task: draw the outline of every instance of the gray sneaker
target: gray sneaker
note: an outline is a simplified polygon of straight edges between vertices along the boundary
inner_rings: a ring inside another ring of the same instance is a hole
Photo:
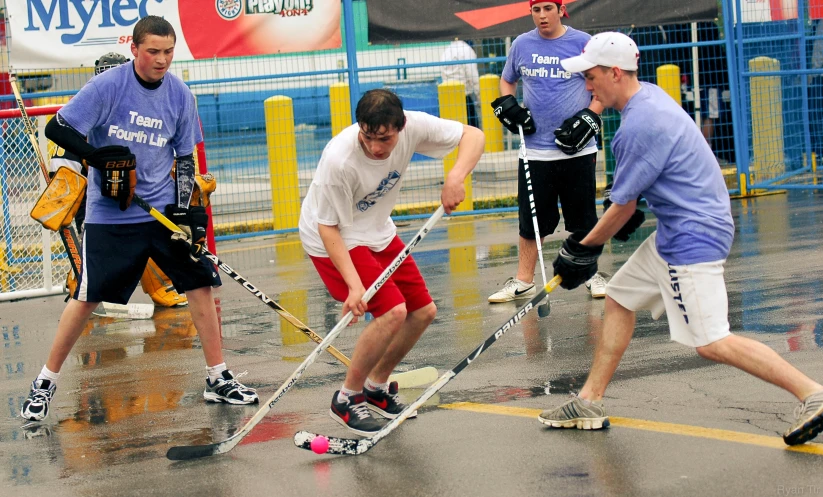
[[[587,406],[583,402],[577,395],[572,394],[570,399],[557,408],[545,410],[538,416],[538,420],[543,424],[555,428],[574,428],[586,430],[594,430],[608,427],[610,423],[604,407],[602,403],[594,402]]]
[[[796,421],[784,432],[783,436],[784,442],[788,445],[799,445],[811,440],[817,436],[823,429],[823,390],[807,397],[795,410]]]

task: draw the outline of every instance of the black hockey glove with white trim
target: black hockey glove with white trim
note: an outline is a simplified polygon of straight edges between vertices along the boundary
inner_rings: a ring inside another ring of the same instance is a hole
[[[618,232],[613,235],[613,239],[623,242],[628,241],[629,237],[633,233],[642,225],[645,220],[645,215],[643,211],[637,208],[630,218]],[[609,182],[604,191],[603,209],[604,214],[612,204],[610,197],[612,186]],[[642,197],[643,196],[638,196],[638,202]]]
[[[530,112],[527,108],[519,105],[515,97],[511,95],[505,95],[494,100],[491,104],[495,115],[498,119],[508,130],[514,134],[519,134],[518,125],[522,125],[524,135],[529,135],[536,132],[536,128]]]
[[[95,149],[83,156],[83,165],[93,167],[101,171],[101,192],[102,196],[111,198],[119,201],[119,209],[124,212],[129,206],[134,195],[137,180],[136,175],[136,157],[127,146],[113,145]]]
[[[579,243],[588,233],[584,231],[578,231],[571,234],[564,242],[553,264],[554,274],[562,277],[561,287],[568,290],[574,289],[588,280],[597,272],[597,261],[602,252],[603,246],[586,246]]]
[[[174,223],[184,231],[186,236],[178,232],[173,232],[171,236],[171,241],[174,245],[179,253],[187,255],[194,261],[197,262],[205,247],[206,239],[206,232],[208,224],[208,215],[205,208],[200,206],[192,206],[188,208],[181,208],[173,204],[170,204],[165,207],[165,215]]]
[[[573,155],[583,150],[592,138],[602,130],[602,120],[596,113],[587,108],[585,108],[563,122],[561,126],[554,130],[556,144],[560,150],[569,155]]]

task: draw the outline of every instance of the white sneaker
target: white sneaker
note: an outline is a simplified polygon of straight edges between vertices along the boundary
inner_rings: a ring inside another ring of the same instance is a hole
[[[605,298],[606,292],[606,286],[607,282],[603,275],[598,271],[592,278],[585,283],[585,285],[590,291],[592,298]]]
[[[491,295],[488,299],[489,302],[494,303],[499,303],[508,302],[529,297],[535,294],[536,292],[534,283],[526,283],[514,278],[509,278],[502,289]]]

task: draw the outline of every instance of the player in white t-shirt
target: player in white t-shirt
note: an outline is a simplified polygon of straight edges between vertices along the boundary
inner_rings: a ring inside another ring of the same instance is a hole
[[[333,298],[343,303],[342,314],[352,311],[356,319],[368,310],[374,317],[365,328],[357,342],[344,384],[334,395],[330,411],[332,418],[358,434],[369,435],[383,427],[370,413],[369,408],[387,418],[394,419],[405,407],[398,399],[396,382],[388,383],[390,373],[414,345],[435,317],[436,308],[412,256],[408,257],[368,303],[361,301],[366,289],[404,248],[390,215],[397,201],[404,176],[414,153],[440,159],[459,146],[456,163],[446,178],[440,198],[447,214],[452,212],[465,198],[464,180],[474,168],[484,150],[484,134],[476,128],[413,111],[404,111],[398,96],[384,88],[367,91],[356,106],[356,123],[335,136],[325,147],[301,210],[299,230],[302,243]]]
[[[657,231],[645,240],[607,285],[603,332],[598,341],[590,374],[580,392],[561,406],[544,411],[538,418],[542,424],[562,428],[597,429],[610,425],[601,400],[634,331],[636,311],[648,309],[656,319],[666,312],[672,340],[694,348],[701,357],[720,363],[729,364],[788,391],[803,402],[796,412],[797,420],[782,435],[787,445],[805,444],[823,430],[823,386],[804,375],[765,344],[730,333],[724,264],[732,245],[734,229],[728,193],[713,152],[687,113],[658,86],[637,81],[639,50],[630,37],[613,31],[594,35],[581,55],[560,61],[567,71],[585,74],[587,86],[605,107],[620,110],[622,123],[611,145],[617,162],[610,199],[612,203],[591,231],[574,232],[564,243],[554,264],[555,273],[563,278],[561,286],[570,290],[581,284],[597,270],[597,260],[606,241],[624,227],[636,211],[636,198],[642,194],[657,219]]]

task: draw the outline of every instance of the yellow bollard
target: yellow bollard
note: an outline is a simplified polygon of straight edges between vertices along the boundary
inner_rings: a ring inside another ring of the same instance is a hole
[[[352,124],[352,119],[350,105],[350,91],[348,83],[342,82],[332,84],[329,88],[331,128],[332,132],[332,136],[335,136],[341,131]]]
[[[273,221],[274,229],[284,229],[297,228],[300,210],[300,197],[293,107],[291,98],[284,96],[274,96],[265,100],[264,104],[266,124],[267,148],[270,173]]]
[[[753,158],[750,168],[753,182],[784,173],[784,149],[781,78],[777,76],[752,76],[750,94],[752,138],[752,154]],[[760,72],[772,72],[780,70],[780,62],[776,59],[765,57],[757,57],[749,60],[749,71],[753,73]]]
[[[503,131],[503,126],[496,117],[490,103],[500,96],[500,91],[499,87],[500,77],[492,74],[488,74],[479,78],[480,84],[480,97],[479,95],[483,131],[485,135],[485,152],[500,152],[504,150]]]
[[[676,101],[678,105],[682,105],[681,82],[680,71],[679,66],[672,64],[665,64],[658,67],[656,71],[657,79],[657,86],[660,87]]]
[[[440,118],[458,121],[464,124],[467,124],[467,115],[465,95],[465,84],[455,81],[446,81],[438,86],[438,91],[440,111]],[[465,200],[457,207],[456,211],[468,211],[473,209],[472,183],[471,174],[464,179],[464,184],[466,195]],[[447,155],[444,159],[444,179],[455,165],[457,154],[457,149]]]

